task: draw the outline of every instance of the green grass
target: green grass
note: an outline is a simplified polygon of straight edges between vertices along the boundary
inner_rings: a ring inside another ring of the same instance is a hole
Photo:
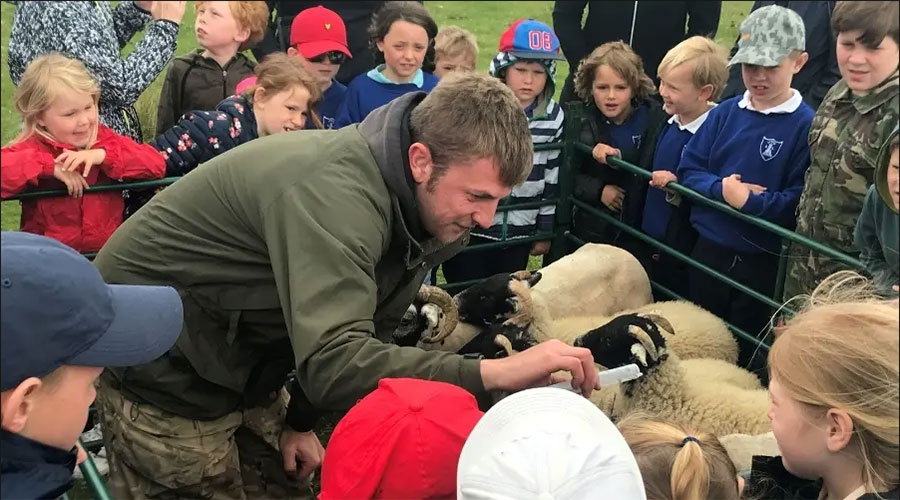
[[[529,17],[552,24],[551,14],[553,2],[497,1],[478,2],[458,1],[427,1],[426,6],[440,26],[455,24],[471,31],[476,35],[479,48],[478,71],[487,71],[490,60],[495,53],[500,33],[515,19]],[[0,6],[0,59],[2,63],[0,78],[0,140],[4,145],[16,135],[20,122],[13,106],[13,87],[9,77],[7,65],[7,48],[14,12],[14,6],[4,2]],[[725,1],[723,5],[723,10],[716,41],[730,48],[736,38],[739,24],[749,11],[752,1]],[[136,104],[141,120],[145,138],[152,137],[155,129],[156,107],[164,75],[160,74],[156,81],[147,89]],[[179,36],[177,54],[182,55],[195,49],[197,45],[193,34],[194,10],[188,6]],[[20,211],[18,202],[7,202],[0,204],[0,230],[18,230]],[[556,89],[558,94],[570,69],[567,63],[563,61],[557,66]],[[125,50],[126,55],[141,38],[139,33]]]

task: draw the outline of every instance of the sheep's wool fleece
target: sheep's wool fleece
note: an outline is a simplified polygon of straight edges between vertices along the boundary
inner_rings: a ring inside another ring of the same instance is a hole
[[[494,500],[531,498],[563,500],[589,500],[614,491],[620,500],[642,500],[646,498],[642,479],[636,461],[624,439],[612,422],[588,400],[567,390],[555,388],[538,388],[518,392],[504,399],[490,409],[474,428],[462,450],[457,473],[457,496],[463,500],[487,499]]]

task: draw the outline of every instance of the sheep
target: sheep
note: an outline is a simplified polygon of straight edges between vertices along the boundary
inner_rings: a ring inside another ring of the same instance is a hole
[[[589,348],[598,364],[611,369],[634,361],[642,367],[643,376],[597,392],[591,399],[614,420],[633,412],[641,412],[678,422],[693,428],[718,435],[739,434],[757,435],[772,431],[767,414],[769,402],[768,391],[759,387],[747,388],[754,385],[748,377],[735,377],[735,370],[741,369],[718,360],[708,363],[694,363],[695,367],[706,370],[712,366],[725,367],[729,376],[720,378],[716,371],[695,372],[689,363],[686,367],[676,354],[667,349],[665,337],[654,327],[639,326],[653,342],[655,349],[644,349],[644,342],[636,342],[631,326],[614,328],[604,325],[576,339],[573,345]]]

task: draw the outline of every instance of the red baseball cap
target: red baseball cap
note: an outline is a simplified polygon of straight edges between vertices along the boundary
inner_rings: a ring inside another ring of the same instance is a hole
[[[312,58],[330,51],[339,51],[352,58],[348,47],[346,29],[343,21],[339,15],[333,11],[321,6],[316,6],[302,11],[296,15],[291,24],[290,41],[290,46],[296,47],[304,58]]]
[[[323,461],[320,500],[349,499],[456,499],[456,472],[460,453],[469,434],[483,414],[478,408],[474,396],[458,386],[447,383],[407,378],[381,379],[375,390],[357,403],[337,425],[329,441]]]

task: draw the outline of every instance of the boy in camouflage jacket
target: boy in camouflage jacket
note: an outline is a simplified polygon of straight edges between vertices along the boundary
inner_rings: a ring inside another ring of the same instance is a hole
[[[832,17],[832,28],[837,38],[837,56],[842,78],[829,92],[815,115],[809,135],[811,158],[798,208],[796,231],[800,234],[853,256],[859,254],[853,245],[854,227],[862,209],[866,193],[873,180],[878,152],[898,121],[899,90],[898,75],[898,3],[886,2],[839,2]],[[791,245],[788,272],[785,283],[784,299],[812,291],[820,280],[846,266],[797,243]]]

